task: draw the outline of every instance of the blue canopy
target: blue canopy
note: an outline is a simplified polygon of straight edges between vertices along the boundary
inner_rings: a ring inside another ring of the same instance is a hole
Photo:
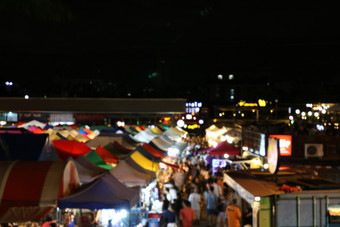
[[[129,188],[120,182],[119,182],[112,174],[108,173],[104,175],[87,184],[82,185],[79,189],[67,197],[59,199],[59,208],[75,208],[98,209],[107,209],[111,208],[116,209],[128,209],[138,204],[139,198],[139,189],[133,188]]]
[[[46,157],[56,153],[55,152],[53,145],[51,145],[48,134],[16,134],[6,133],[4,134],[0,134],[0,160],[19,160],[28,161],[49,160],[53,160],[53,158],[48,158]]]

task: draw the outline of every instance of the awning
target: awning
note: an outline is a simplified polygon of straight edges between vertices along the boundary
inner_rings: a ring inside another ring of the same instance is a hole
[[[62,162],[44,162],[22,161],[1,161],[0,164],[0,222],[25,221],[35,221],[39,220],[51,210],[56,207],[59,198],[69,195],[73,190],[79,186],[79,180],[75,165],[72,161]]]

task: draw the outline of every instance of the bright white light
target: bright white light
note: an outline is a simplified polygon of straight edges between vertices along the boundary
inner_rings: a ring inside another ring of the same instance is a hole
[[[320,131],[324,131],[324,126],[319,124],[317,124],[316,127],[317,130]]]
[[[300,110],[298,109],[296,109],[295,112],[296,114],[300,114]]]
[[[229,80],[233,80],[234,79],[234,75],[232,74],[231,74],[228,76]]]
[[[224,158],[228,159],[229,158],[229,154],[226,154],[225,152],[224,157]]]
[[[192,114],[186,114],[186,119],[191,120],[192,118]]]
[[[5,121],[0,121],[0,124],[1,126],[6,125],[7,122]]]
[[[29,99],[29,95],[25,95],[24,97],[25,99]]]
[[[315,117],[318,117],[319,115],[318,111],[317,113],[316,111],[314,114]]]
[[[159,164],[160,168],[164,169],[165,167],[166,169],[166,165],[164,163],[160,162]]]
[[[291,115],[290,117],[289,115],[289,119],[292,120],[295,118]]]
[[[307,113],[303,112],[302,111],[301,116],[305,117],[303,116],[306,116],[306,114]]]
[[[222,113],[219,113],[219,116],[222,117]]]
[[[215,148],[218,144],[218,142],[216,141],[213,142],[213,147]]]
[[[291,107],[288,108],[288,113],[291,114]]]
[[[128,213],[127,212],[124,208],[123,210],[121,210],[118,214],[120,215],[117,215],[123,218],[126,218]]]
[[[173,156],[176,157],[179,153],[179,149],[175,148],[168,148],[168,154],[169,156]]]
[[[116,123],[118,127],[124,127],[125,126],[125,122],[123,121],[117,121],[117,123]]]
[[[307,115],[308,113],[308,116],[312,116],[313,112],[312,114],[312,111],[308,111]]]
[[[322,109],[321,112],[322,114],[326,114],[326,109]]]
[[[309,103],[308,104],[307,102],[306,107],[312,108],[313,106],[313,104]]]
[[[254,200],[258,202],[262,199],[259,197],[255,197]]]
[[[264,169],[268,169],[269,167],[270,166],[266,163],[265,165],[264,163]]]
[[[10,81],[6,81],[5,84],[5,85],[10,86],[14,85],[12,84],[14,83]]]
[[[204,120],[203,119],[199,119],[198,122],[198,123],[202,125],[203,123],[204,125]]]
[[[10,116],[13,114],[10,110],[8,113],[9,117]]]
[[[216,77],[220,80],[224,79],[223,78],[223,75],[221,74],[220,74]]]
[[[181,119],[177,121],[177,126],[182,128],[184,126],[185,122]]]
[[[261,163],[262,162],[258,159],[254,159],[253,162],[255,165],[260,165]]]
[[[244,146],[242,148],[243,151],[248,151],[248,147]]]

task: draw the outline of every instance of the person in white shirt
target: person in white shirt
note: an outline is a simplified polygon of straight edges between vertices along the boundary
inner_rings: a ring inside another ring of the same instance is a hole
[[[191,207],[195,212],[195,216],[197,220],[200,220],[200,209],[201,195],[196,191],[198,191],[197,188],[194,188],[192,194],[191,192],[188,198],[188,201],[191,202]]]

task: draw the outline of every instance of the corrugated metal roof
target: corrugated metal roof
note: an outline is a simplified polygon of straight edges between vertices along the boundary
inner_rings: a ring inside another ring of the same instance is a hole
[[[252,195],[254,197],[259,197],[272,195],[277,194],[282,194],[283,192],[279,190],[279,187],[275,182],[257,178],[245,172],[230,172],[226,175],[230,178],[237,184]]]

